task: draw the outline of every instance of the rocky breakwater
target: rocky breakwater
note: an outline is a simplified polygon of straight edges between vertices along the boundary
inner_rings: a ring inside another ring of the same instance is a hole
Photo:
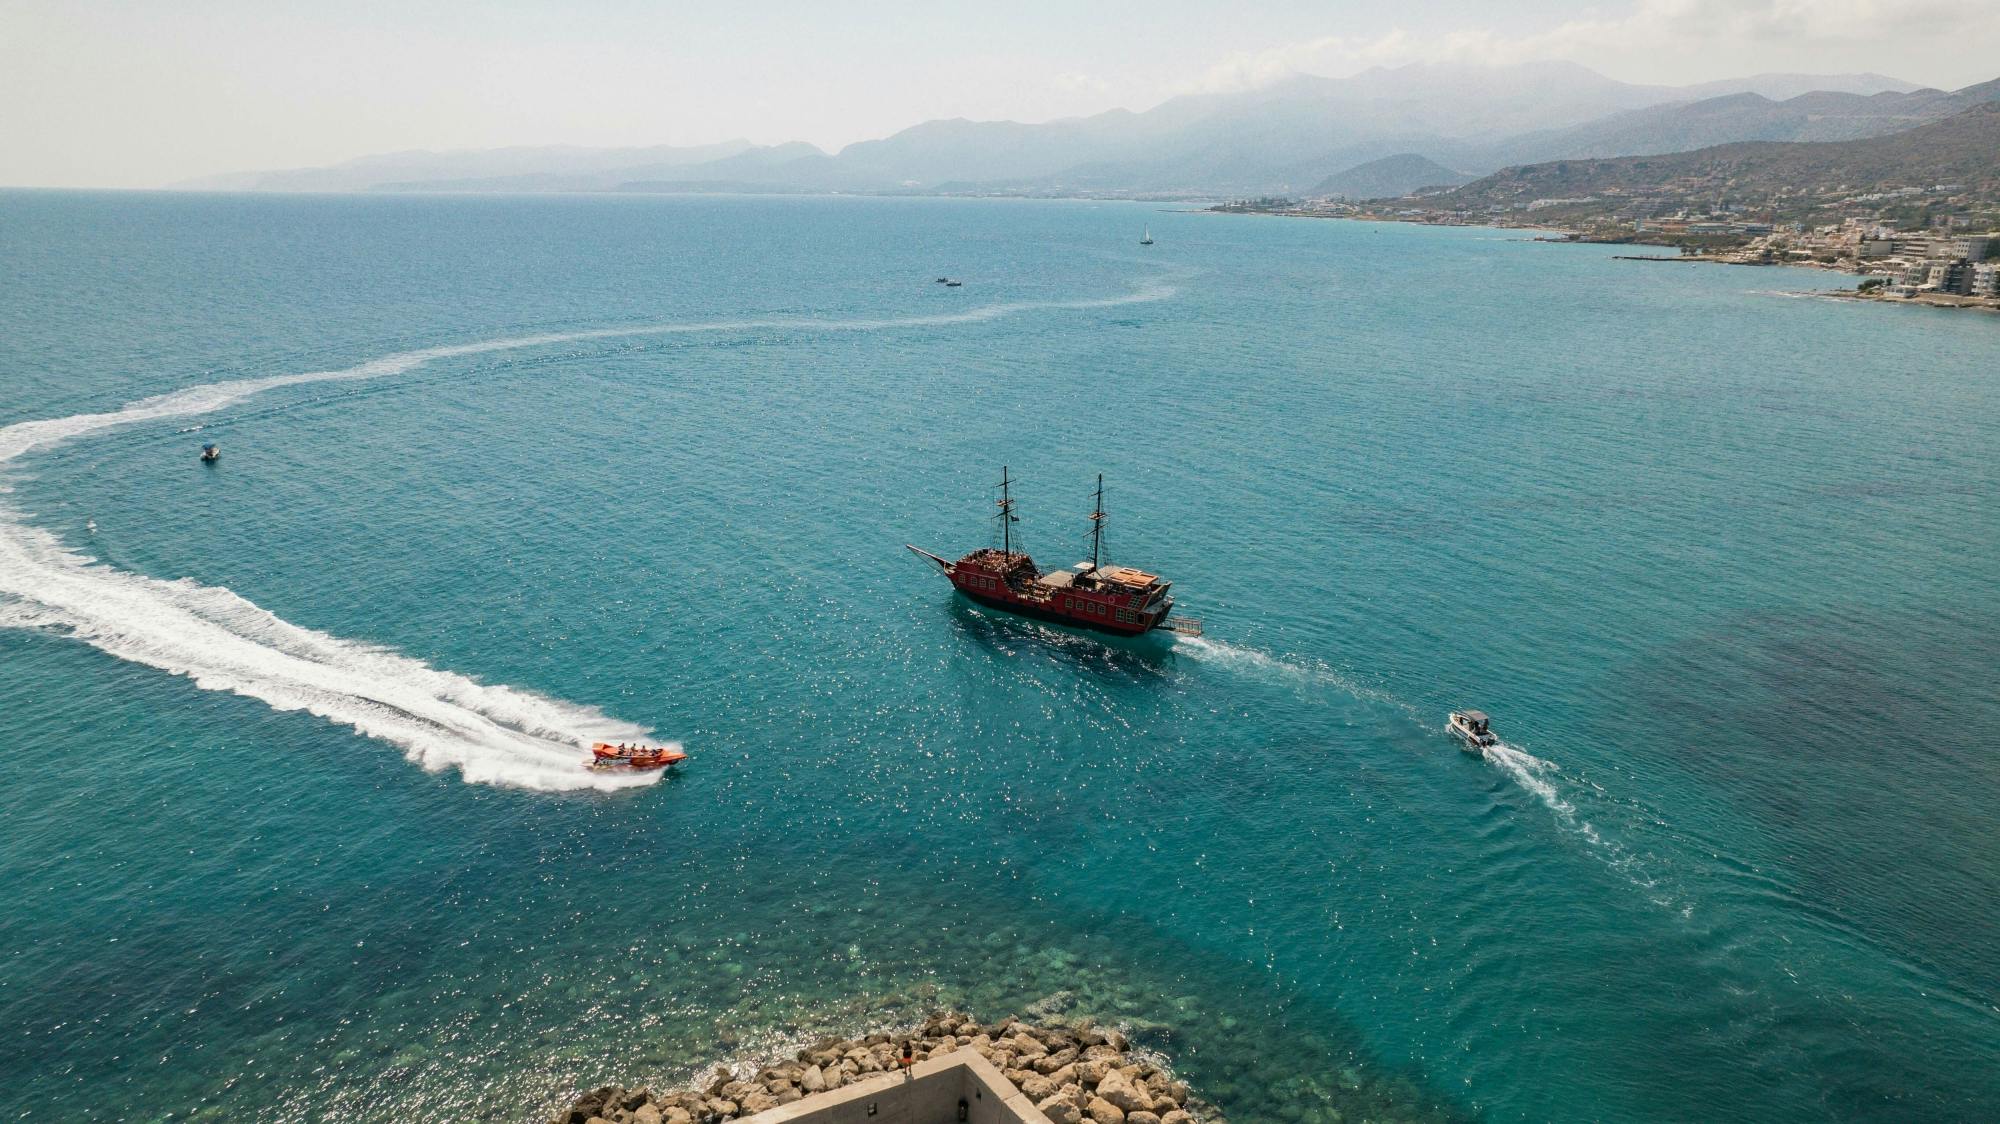
[[[595,1089],[555,1116],[550,1124],[711,1124],[743,1118],[900,1067],[906,1046],[914,1062],[964,1049],[974,1051],[994,1065],[1055,1124],[1227,1124],[1215,1110],[1194,1097],[1157,1056],[1135,1051],[1122,1031],[1086,1020],[1033,1024],[1014,1018],[986,1025],[958,1014],[939,1014],[912,1030],[823,1042],[800,1051],[790,1060],[717,1068],[709,1078],[689,1088],[665,1093],[611,1086]]]

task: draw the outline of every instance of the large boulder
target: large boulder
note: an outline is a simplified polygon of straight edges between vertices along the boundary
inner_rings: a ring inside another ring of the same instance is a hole
[[[1081,1124],[1082,1112],[1072,1103],[1060,1095],[1048,1098],[1037,1104],[1036,1108],[1054,1124]]]
[[[1162,1118],[1150,1111],[1139,1111],[1127,1114],[1126,1124],[1162,1124]]]
[[[1169,1112],[1161,1117],[1161,1124],[1196,1124],[1195,1117],[1191,1114],[1184,1110],[1177,1109]]]
[[[1106,1073],[1113,1069],[1113,1061],[1105,1058],[1091,1058],[1075,1064],[1076,1076],[1083,1084],[1093,1087],[1103,1080]]]
[[[823,1092],[828,1087],[824,1071],[820,1065],[814,1064],[805,1070],[800,1078],[799,1087],[802,1091],[808,1094]]]
[[[1096,1086],[1096,1095],[1127,1113],[1151,1110],[1152,1097],[1135,1085],[1129,1076],[1121,1070],[1109,1069]]]
[[[693,1124],[693,1116],[687,1109],[677,1106],[671,1106],[665,1110],[661,1117],[662,1124]],[[638,1124],[636,1116],[634,1124]]]
[[[652,1104],[646,1104],[633,1111],[632,1124],[661,1124],[662,1116],[659,1108]]]
[[[1033,1066],[1038,1072],[1049,1074],[1075,1061],[1080,1054],[1074,1047],[1065,1047],[1033,1060]]]
[[[1115,1105],[1101,1097],[1092,1097],[1086,1106],[1084,1112],[1087,1117],[1096,1124],[1124,1124],[1126,1114]]]
[[[1060,1087],[1048,1077],[1038,1074],[1032,1074],[1017,1086],[1028,1098],[1038,1102],[1056,1093]]]
[[[1048,1053],[1048,1049],[1040,1040],[1030,1033],[1023,1032],[1016,1035],[1012,1040],[1013,1046],[1017,1056],[1024,1059],[1032,1059],[1042,1057]]]

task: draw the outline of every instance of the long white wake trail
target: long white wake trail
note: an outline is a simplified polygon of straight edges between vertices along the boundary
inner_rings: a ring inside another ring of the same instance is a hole
[[[290,624],[225,588],[122,571],[76,552],[6,502],[0,502],[0,627],[37,628],[67,633],[119,658],[188,677],[203,689],[236,692],[283,710],[302,710],[402,747],[409,759],[432,771],[457,768],[466,781],[544,789],[615,788],[654,782],[658,775],[595,774],[580,768],[591,741],[649,739],[650,731],[586,707],[440,670],[410,656]],[[1176,290],[1157,283],[1124,296],[1089,301],[1004,303],[936,316],[832,321],[782,318],[628,327],[513,337],[397,353],[346,368],[214,383],[146,399],[113,411],[20,423],[0,429],[0,469],[34,451],[108,429],[211,412],[273,389],[312,383],[391,377],[443,359],[620,337],[773,329],[853,331],[973,322],[1041,309],[1086,309],[1164,299]]]
[[[1564,778],[1557,764],[1503,742],[1482,749],[1481,756],[1549,810],[1558,827],[1589,845],[1588,852],[1644,891],[1658,905],[1680,909],[1685,915],[1692,907],[1677,900],[1674,892],[1646,870],[1647,863],[1618,840],[1599,830],[1564,792],[1578,790]],[[1175,650],[1207,663],[1234,671],[1286,681],[1301,686],[1325,684],[1350,695],[1398,709],[1423,725],[1421,710],[1387,692],[1369,686],[1322,663],[1285,658],[1209,638],[1178,637]]]
[[[1590,853],[1648,895],[1656,905],[1679,910],[1684,917],[1692,913],[1692,903],[1682,900],[1678,891],[1647,869],[1651,864],[1622,843],[1601,833],[1558,788],[1559,775],[1556,764],[1503,742],[1483,748],[1482,757],[1502,770],[1520,787],[1535,797],[1552,813],[1559,826],[1590,844]]]

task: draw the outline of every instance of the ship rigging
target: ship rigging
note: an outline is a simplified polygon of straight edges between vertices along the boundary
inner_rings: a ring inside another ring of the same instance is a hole
[[[1066,625],[1132,637],[1158,630],[1193,636],[1201,635],[1201,621],[1172,615],[1171,582],[1136,568],[1106,565],[1103,556],[1103,528],[1107,515],[1103,506],[1103,477],[1099,474],[1091,519],[1091,558],[1068,569],[1043,573],[1025,551],[1017,551],[1013,525],[1019,521],[1011,491],[1014,482],[1004,465],[995,514],[1001,529],[1001,547],[975,550],[955,562],[912,545],[906,548],[935,565],[960,593],[987,607]]]

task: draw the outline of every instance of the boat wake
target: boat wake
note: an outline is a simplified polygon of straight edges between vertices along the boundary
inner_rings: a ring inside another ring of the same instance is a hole
[[[1390,707],[1415,718],[1420,714],[1418,708],[1380,689],[1366,685],[1328,665],[1315,661],[1309,662],[1286,658],[1208,637],[1175,637],[1174,650],[1203,662],[1242,673],[1289,681],[1297,686],[1320,685],[1329,686],[1356,698]]]
[[[652,782],[658,775],[605,775],[583,771],[591,740],[645,740],[649,731],[590,709],[502,686],[489,686],[388,650],[348,641],[288,623],[229,590],[184,580],[165,581],[100,565],[65,548],[52,534],[0,518],[0,627],[42,628],[72,636],[118,658],[189,677],[198,687],[254,697],[278,710],[302,710],[403,748],[411,760],[431,771],[457,768],[468,782],[503,784],[535,789],[614,788]]]
[[[1557,765],[1503,741],[1481,749],[1483,759],[1499,768],[1520,788],[1534,797],[1551,812],[1559,827],[1588,844],[1591,853],[1647,894],[1655,904],[1689,914],[1693,908],[1659,878],[1648,872],[1646,861],[1619,841],[1603,834],[1564,794],[1564,782]]]
[[[502,685],[487,685],[384,648],[343,639],[287,622],[225,588],[126,572],[76,552],[0,498],[0,627],[40,629],[72,636],[121,659],[185,676],[203,689],[235,692],[282,710],[303,710],[402,748],[410,760],[433,772],[456,768],[466,781],[541,789],[613,789],[655,783],[660,774],[604,774],[581,769],[593,741],[655,740],[648,730],[585,707]],[[614,338],[771,329],[829,332],[890,329],[975,322],[1040,310],[1105,308],[1170,298],[1176,286],[1156,281],[1122,296],[1090,300],[1001,303],[948,314],[896,318],[833,320],[778,318],[637,326],[519,336],[400,352],[345,368],[213,383],[145,399],[114,411],[19,423],[0,429],[0,469],[37,450],[109,429],[207,414],[268,391],[306,384],[394,377],[439,360]]]
[[[1649,861],[1615,838],[1620,832],[1605,832],[1576,805],[1575,798],[1590,793],[1594,787],[1564,776],[1558,765],[1501,741],[1482,750],[1481,756],[1547,809],[1560,829],[1587,845],[1587,852],[1639,888],[1656,904],[1688,914],[1692,908],[1677,891],[1649,872]],[[1288,681],[1300,687],[1323,686],[1403,712],[1418,723],[1431,728],[1418,707],[1383,690],[1365,684],[1326,665],[1277,656],[1207,637],[1178,637],[1174,650],[1206,663],[1243,673]],[[1615,811],[1618,803],[1600,790],[1594,791],[1605,799],[1601,806]]]
[[[1601,845],[1603,840],[1592,825],[1579,817],[1575,806],[1561,795],[1556,786],[1554,764],[1502,742],[1481,749],[1482,756],[1505,773],[1521,788],[1537,798],[1565,825],[1595,844]]]

